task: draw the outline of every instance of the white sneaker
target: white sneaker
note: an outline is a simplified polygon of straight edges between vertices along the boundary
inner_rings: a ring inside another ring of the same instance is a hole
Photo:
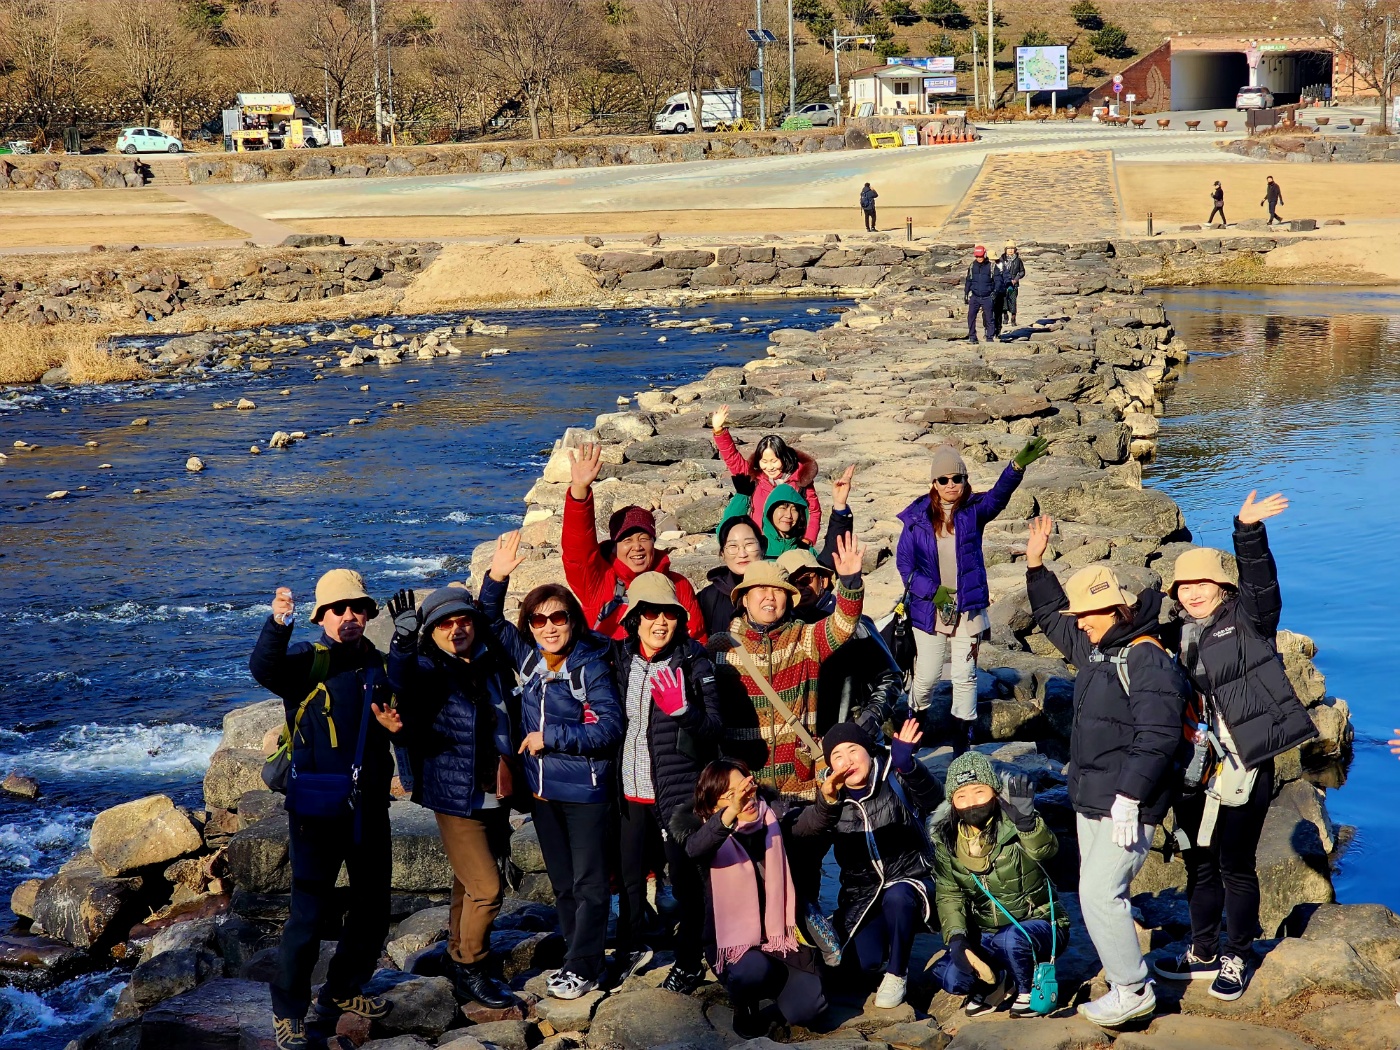
[[[891,1009],[898,1006],[904,1001],[906,992],[906,979],[886,972],[876,993],[874,1003],[875,1008],[884,1009]]]
[[[1152,982],[1148,981],[1137,991],[1131,991],[1121,986],[1110,986],[1109,991],[1098,999],[1078,1006],[1078,1013],[1096,1025],[1111,1028],[1120,1026],[1134,1019],[1151,1016],[1156,1007],[1155,990]]]

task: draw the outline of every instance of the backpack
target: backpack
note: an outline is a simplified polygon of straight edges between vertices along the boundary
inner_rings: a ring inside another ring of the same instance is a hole
[[[1126,645],[1121,647],[1113,656],[1107,658],[1110,663],[1114,665],[1120,684],[1126,695],[1131,693],[1130,673],[1128,667],[1128,657],[1131,649],[1140,644],[1147,643],[1155,646],[1166,653],[1165,646],[1155,636],[1143,635],[1132,640]]]
[[[597,631],[602,623],[606,621],[616,610],[626,605],[626,596],[627,588],[620,577],[615,577],[615,585],[614,596],[601,609],[591,629]]]

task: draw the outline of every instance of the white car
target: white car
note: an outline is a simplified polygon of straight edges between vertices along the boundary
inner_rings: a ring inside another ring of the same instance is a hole
[[[1235,106],[1237,110],[1242,112],[1249,109],[1265,109],[1274,107],[1274,98],[1269,89],[1261,86],[1241,88],[1237,95]]]
[[[829,103],[820,102],[803,105],[798,108],[794,115],[810,120],[814,127],[831,127],[837,124],[837,114],[835,108]]]
[[[180,153],[183,149],[181,140],[152,128],[144,127],[125,128],[118,137],[116,144],[117,151],[128,155],[144,152]]]

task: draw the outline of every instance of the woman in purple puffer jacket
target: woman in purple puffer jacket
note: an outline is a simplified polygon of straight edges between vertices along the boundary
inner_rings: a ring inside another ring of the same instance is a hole
[[[957,449],[943,444],[933,452],[930,490],[898,515],[904,527],[897,549],[897,567],[909,594],[909,607],[916,645],[913,687],[910,696],[911,714],[920,718],[951,654],[953,695],[951,743],[958,754],[968,748],[977,712],[976,656],[979,643],[990,627],[986,612],[990,601],[981,541],[985,527],[1006,507],[1030,463],[1047,453],[1048,442],[1035,437],[1016,455],[989,492],[974,493],[969,485],[967,468]]]

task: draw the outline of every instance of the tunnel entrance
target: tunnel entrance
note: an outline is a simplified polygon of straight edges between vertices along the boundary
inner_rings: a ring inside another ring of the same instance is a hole
[[[1233,108],[1238,90],[1249,83],[1249,72],[1245,55],[1238,51],[1192,51],[1173,52],[1171,59],[1171,109],[1176,110],[1188,110]]]

